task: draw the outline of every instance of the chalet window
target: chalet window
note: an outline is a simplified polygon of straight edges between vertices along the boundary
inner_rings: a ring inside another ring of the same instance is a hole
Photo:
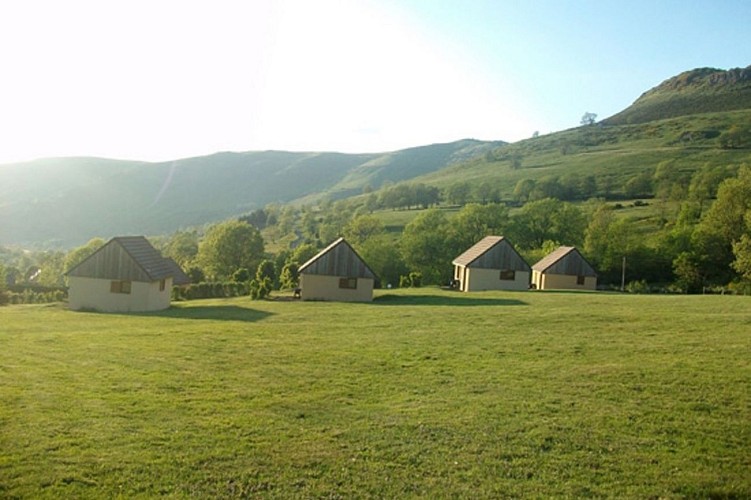
[[[501,270],[500,273],[500,280],[507,280],[514,281],[515,279],[515,271],[513,270]]]
[[[160,291],[164,291],[166,286],[166,281],[165,279],[161,279],[160,281],[159,288]]]
[[[110,290],[111,293],[126,294],[131,294],[131,281],[111,281],[111,285]]]
[[[357,289],[357,278],[340,278],[339,283],[339,288],[344,289]]]
[[[577,285],[584,285],[585,283],[585,276],[581,275],[578,275],[577,278]]]

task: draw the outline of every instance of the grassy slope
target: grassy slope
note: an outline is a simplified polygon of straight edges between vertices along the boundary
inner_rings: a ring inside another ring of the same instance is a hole
[[[708,163],[714,165],[734,165],[751,161],[751,149],[724,150],[718,147],[716,138],[697,138],[690,142],[681,142],[680,137],[686,132],[715,131],[724,132],[737,123],[751,128],[751,110],[736,111],[688,116],[635,125],[581,127],[515,143],[497,150],[498,161],[475,160],[420,177],[415,180],[441,186],[465,181],[474,184],[489,182],[497,186],[505,198],[511,198],[516,182],[526,178],[538,180],[544,177],[572,175],[585,176],[592,175],[601,180],[607,178],[614,192],[621,192],[627,180],[643,171],[652,171],[662,161],[673,161],[676,168],[693,171]],[[521,169],[511,169],[511,160],[515,155],[521,158]]]
[[[751,149],[719,149],[715,138],[697,138],[690,142],[681,142],[680,137],[686,131],[726,130],[736,123],[751,127],[751,110],[743,110],[675,118],[647,124],[578,128],[515,143],[496,150],[497,161],[488,161],[481,157],[428,175],[416,178],[415,182],[423,182],[442,187],[461,182],[473,184],[489,183],[499,188],[504,199],[512,200],[515,184],[522,179],[540,180],[547,177],[594,176],[601,187],[605,181],[611,186],[613,194],[622,195],[625,183],[632,177],[645,171],[651,174],[660,162],[670,162],[673,168],[690,173],[708,164],[718,166],[751,164]],[[631,207],[631,200],[621,202],[626,206],[618,215],[638,221],[647,235],[658,230],[659,210],[675,211],[679,206],[670,202],[667,207],[658,209],[659,203],[648,199],[646,207]],[[386,210],[375,214],[394,231],[398,231],[422,211],[417,210],[397,211]],[[515,154],[522,158],[521,169],[511,169],[511,159]],[[565,145],[569,150],[566,155],[561,152]],[[605,196],[602,191],[596,196]]]
[[[110,315],[70,312],[57,306],[12,306],[0,311],[0,497],[186,496],[231,497],[256,494],[268,497],[494,497],[607,496],[620,497],[751,497],[748,454],[751,444],[749,391],[751,384],[751,304],[745,296],[634,296],[570,293],[481,293],[470,296],[425,289],[393,292],[372,304],[224,301],[193,302],[155,315]]]

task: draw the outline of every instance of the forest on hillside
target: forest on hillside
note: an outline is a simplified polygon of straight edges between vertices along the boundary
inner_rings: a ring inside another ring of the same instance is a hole
[[[486,235],[503,235],[511,241],[531,265],[559,245],[577,246],[599,273],[598,282],[603,289],[619,289],[624,277],[627,290],[696,293],[711,290],[751,293],[751,168],[747,165],[708,166],[688,173],[667,163],[631,179],[625,189],[638,199],[615,202],[597,196],[597,185],[592,178],[574,176],[518,183],[514,192],[515,200],[503,204],[492,185],[473,186],[462,181],[441,189],[420,183],[396,184],[352,198],[303,206],[272,204],[239,217],[205,227],[150,238],[157,248],[180,264],[195,283],[245,283],[246,287],[233,288],[234,292],[264,297],[274,289],[295,287],[298,267],[338,236],[344,236],[379,276],[381,286],[445,285],[452,277],[451,260]],[[105,240],[98,238],[70,251],[25,251],[0,248],[0,283],[6,288],[4,301],[14,293],[18,302],[59,298],[65,289],[65,272],[102,245]],[[405,215],[403,225],[386,223],[393,214]],[[637,207],[647,216],[637,217],[626,215]]]

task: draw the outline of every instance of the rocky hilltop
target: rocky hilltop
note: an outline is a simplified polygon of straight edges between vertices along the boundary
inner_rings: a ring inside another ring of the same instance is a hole
[[[737,68],[726,70],[711,68],[700,68],[684,72],[663,82],[641,95],[632,105],[621,112],[603,121],[605,125],[617,125],[641,123],[668,118],[704,113],[730,111],[751,108],[751,66],[744,68]]]

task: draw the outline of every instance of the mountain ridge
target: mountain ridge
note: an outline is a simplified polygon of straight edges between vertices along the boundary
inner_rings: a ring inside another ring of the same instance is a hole
[[[481,141],[466,139],[449,143],[436,144],[383,153],[352,154],[331,152],[298,152],[278,151],[220,152],[203,156],[163,162],[149,162],[88,157],[48,158],[27,162],[0,165],[0,244],[22,244],[46,242],[51,246],[67,246],[79,244],[94,236],[111,236],[119,234],[161,234],[189,226],[195,226],[242,214],[271,203],[311,201],[326,196],[337,198],[360,192],[366,185],[376,189],[384,183],[406,180],[505,144],[501,141]],[[381,163],[368,163],[380,159]],[[347,184],[339,185],[346,178]]]
[[[712,68],[698,68],[683,72],[664,81],[642,94],[634,103],[622,111],[601,121],[605,125],[618,125],[635,124],[707,112],[731,111],[751,108],[751,65],[745,68],[735,68],[727,70]]]
[[[226,152],[162,162],[148,162],[89,157],[47,158],[28,162],[0,165],[0,244],[32,244],[49,247],[78,245],[95,236],[106,237],[121,234],[164,234],[244,214],[272,203],[312,204],[327,198],[335,201],[398,182],[423,182],[441,188],[460,182],[476,185],[490,182],[506,200],[511,200],[517,183],[530,180],[551,186],[584,182],[593,187],[587,192],[592,196],[626,196],[625,184],[636,175],[652,175],[658,164],[668,163],[685,172],[709,163],[739,164],[751,159],[751,66],[726,71],[700,67],[668,79],[642,94],[630,107],[596,124],[569,129],[513,143],[467,139],[380,153],[294,152],[273,150],[240,152]],[[732,133],[735,140],[721,141]]]

